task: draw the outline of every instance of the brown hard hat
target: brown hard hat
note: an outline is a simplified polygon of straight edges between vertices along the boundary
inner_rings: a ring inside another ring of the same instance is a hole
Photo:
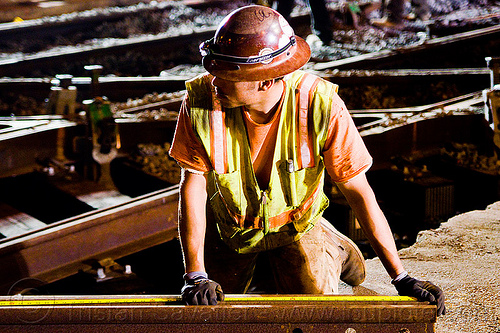
[[[200,48],[203,58],[203,65],[207,71],[217,77],[233,81],[257,81],[278,78],[297,70],[307,63],[310,57],[310,49],[307,43],[299,36],[295,36],[293,30],[285,19],[276,11],[268,7],[256,5],[250,5],[238,9],[229,14],[220,24],[213,38],[201,44]]]

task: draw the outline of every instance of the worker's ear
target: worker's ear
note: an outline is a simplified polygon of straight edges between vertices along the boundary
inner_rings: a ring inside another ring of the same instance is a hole
[[[259,90],[264,91],[268,90],[274,85],[275,81],[276,80],[264,80],[259,82]]]

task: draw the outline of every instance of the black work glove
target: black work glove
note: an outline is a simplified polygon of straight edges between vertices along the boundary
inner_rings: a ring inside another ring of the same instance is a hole
[[[182,299],[186,305],[217,305],[218,301],[224,301],[224,294],[220,285],[216,282],[212,280],[208,279],[206,273],[201,275],[195,276],[191,278],[186,278],[187,273],[185,276],[185,284],[182,289],[181,292]]]
[[[421,301],[427,301],[431,303],[437,305],[437,316],[444,315],[446,311],[444,301],[445,301],[444,292],[437,286],[428,281],[421,281],[411,277],[407,275],[401,279],[393,282],[394,285],[398,292],[402,296],[408,296],[415,297]]]

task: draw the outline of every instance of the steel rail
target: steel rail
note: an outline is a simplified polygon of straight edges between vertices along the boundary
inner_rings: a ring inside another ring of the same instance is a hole
[[[469,109],[473,106],[484,106],[484,100],[482,96],[482,92],[475,92],[467,94],[427,105],[385,109],[358,109],[348,110],[352,114],[361,114],[365,115],[376,114],[415,114],[427,112],[435,110],[448,111]]]
[[[108,297],[109,302],[89,304],[57,304],[63,299],[45,295],[46,300],[54,303],[45,305],[6,305],[0,307],[0,331],[5,332],[58,332],[76,329],[80,332],[209,332],[312,332],[316,333],[331,332],[401,332],[424,333],[434,332],[434,324],[436,320],[436,306],[396,296],[357,296],[335,295],[331,296],[303,295],[228,295],[227,300],[215,306],[186,306],[178,303],[178,297],[172,297],[173,303],[161,301],[167,296],[146,295],[141,297],[141,302],[131,303],[126,302],[127,298],[136,299],[137,296],[117,296],[113,299]],[[20,302],[30,302],[31,297],[19,296]]]
[[[174,8],[176,6],[185,6],[195,8],[199,8],[224,4],[225,0],[179,0],[174,3],[170,2],[156,2],[145,4],[132,5],[124,7],[108,7],[104,9],[100,8],[56,16],[45,17],[25,20],[21,22],[10,22],[0,23],[0,38],[11,38],[17,36],[24,38],[32,38],[32,34],[38,38],[48,36],[60,35],[64,31],[77,31],[83,28],[87,29],[92,26],[101,24],[105,22],[109,23],[123,18],[129,15],[136,15],[143,12],[150,12]]]
[[[423,44],[409,46],[391,50],[383,50],[343,59],[312,64],[311,69],[318,71],[322,71],[336,69],[378,69],[389,68],[393,69],[398,68],[418,68],[418,65],[425,63],[428,67],[431,63],[435,68],[445,68],[449,66],[443,66],[443,62],[447,61],[451,62],[467,53],[468,49],[464,48],[458,54],[456,48],[464,47],[464,44],[471,44],[476,43],[480,45],[488,45],[491,50],[498,50],[500,37],[500,25],[494,26],[446,36],[428,39]],[[413,66],[406,67],[405,59],[412,61]],[[425,54],[433,57],[433,61],[427,61],[428,59],[423,56]],[[485,54],[480,61],[484,63],[484,57],[489,55]],[[462,68],[462,64],[456,66]]]
[[[469,92],[475,91],[482,88],[486,88],[490,73],[487,68],[444,68],[440,69],[409,69],[377,70],[336,70],[310,71],[338,85],[341,90],[351,87],[358,87],[364,85],[388,85],[400,87],[404,84],[408,86],[420,84],[424,86],[425,83],[448,82],[469,87]],[[112,101],[124,101],[132,97],[140,97],[153,92],[179,92],[185,89],[185,81],[192,77],[187,75],[173,75],[166,77],[157,76],[153,77],[99,77],[100,92]],[[0,91],[7,91],[41,100],[45,99],[49,95],[51,87],[58,79],[30,78],[0,78]],[[91,78],[83,77],[73,77],[72,84],[83,98],[90,95]],[[138,107],[135,111],[165,106],[175,108],[168,110],[177,111],[178,100],[161,102],[157,105],[145,105]]]
[[[5,272],[10,273],[0,275],[0,292],[6,294],[18,282],[26,278],[39,279],[46,283],[55,281],[73,274],[79,270],[89,268],[83,262],[90,259],[101,260],[109,258],[116,259],[173,239],[177,234],[177,213],[178,185],[135,198],[124,203],[78,215],[21,235],[0,241],[0,264]]]
[[[129,51],[136,51],[141,53],[157,54],[180,47],[185,47],[187,43],[193,43],[197,44],[201,41],[212,37],[215,31],[215,27],[197,28],[188,35],[180,35],[162,34],[136,37],[125,39],[118,39],[97,45],[93,45],[63,48],[63,51],[57,50],[50,50],[32,54],[23,55],[20,57],[15,56],[0,60],[0,77],[5,76],[25,76],[35,69],[59,67],[61,63],[67,62],[84,61],[91,62],[91,59],[98,59],[103,56],[110,55],[123,54]]]

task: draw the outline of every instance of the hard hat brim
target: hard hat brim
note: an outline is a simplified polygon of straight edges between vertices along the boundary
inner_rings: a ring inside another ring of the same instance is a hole
[[[273,61],[267,64],[260,63],[254,64],[237,64],[212,58],[210,55],[203,57],[202,62],[203,66],[210,74],[223,79],[233,81],[260,81],[273,79],[285,76],[303,67],[309,61],[311,54],[310,48],[306,41],[299,36],[295,36],[296,43],[286,54],[274,59]]]

